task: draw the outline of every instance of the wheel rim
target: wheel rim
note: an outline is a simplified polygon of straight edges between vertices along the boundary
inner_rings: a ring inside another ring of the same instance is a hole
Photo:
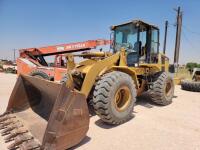
[[[165,90],[165,94],[166,96],[170,96],[173,88],[173,85],[171,80],[168,80],[166,83]]]
[[[124,87],[120,87],[115,94],[115,101],[114,101],[116,109],[120,112],[126,110],[126,109],[129,105],[131,100],[131,94],[129,88],[126,86],[122,86]]]

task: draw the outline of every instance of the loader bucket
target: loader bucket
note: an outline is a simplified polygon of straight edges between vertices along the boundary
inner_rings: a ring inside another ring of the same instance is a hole
[[[43,150],[62,150],[67,149],[79,143],[85,136],[88,130],[89,126],[89,115],[85,96],[77,91],[69,89],[64,85],[29,76],[20,75],[15,85],[9,100],[7,110],[4,114],[0,116],[0,124],[1,134],[6,137],[4,138],[6,142],[14,141],[9,145],[8,149],[13,149],[30,150],[34,149]]]

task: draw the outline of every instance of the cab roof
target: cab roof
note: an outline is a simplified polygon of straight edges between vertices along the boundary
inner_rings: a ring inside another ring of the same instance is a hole
[[[116,27],[128,24],[133,23],[133,24],[137,24],[137,23],[141,25],[148,26],[152,27],[156,29],[160,29],[158,27],[152,24],[150,24],[141,20],[134,20],[120,24],[111,26],[111,30],[114,30]]]

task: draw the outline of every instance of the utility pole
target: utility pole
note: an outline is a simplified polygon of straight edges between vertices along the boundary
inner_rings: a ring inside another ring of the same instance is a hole
[[[166,51],[166,45],[167,35],[168,25],[168,21],[166,21],[165,24],[165,35],[164,39],[163,52],[165,55]]]
[[[16,62],[16,49],[13,49],[13,54],[14,52],[13,58],[14,56],[14,62]]]
[[[175,44],[174,59],[174,63],[175,71],[176,73],[178,69],[179,59],[180,44],[181,36],[182,20],[183,13],[180,9],[180,8],[179,6],[177,11],[176,9],[177,15],[176,30],[176,40]]]

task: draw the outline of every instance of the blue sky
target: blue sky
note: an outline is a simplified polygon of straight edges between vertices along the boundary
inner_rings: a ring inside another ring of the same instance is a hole
[[[110,35],[110,31],[109,27],[114,24],[122,23],[134,19],[139,18],[156,25],[160,27],[161,33],[161,44],[160,49],[162,50],[164,31],[164,24],[165,20],[169,20],[170,25],[169,28],[167,44],[167,55],[173,60],[175,33],[175,28],[173,25],[175,21],[176,12],[172,9],[180,6],[184,12],[183,21],[183,30],[181,47],[180,62],[184,63],[188,61],[196,61],[200,63],[200,1],[196,0],[127,0],[60,0],[0,0],[0,58],[12,58],[12,49],[35,47],[50,45],[94,39],[103,38],[109,39]]]

